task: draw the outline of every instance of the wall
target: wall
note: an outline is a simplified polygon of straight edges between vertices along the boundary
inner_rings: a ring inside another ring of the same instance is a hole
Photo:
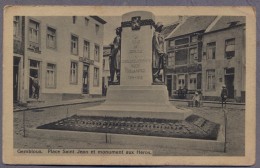
[[[54,94],[82,94],[82,84],[83,62],[79,62],[79,57],[83,57],[83,41],[85,40],[90,42],[90,59],[94,60],[94,46],[95,44],[99,45],[100,50],[100,54],[99,62],[94,61],[94,65],[90,65],[89,70],[89,81],[90,85],[89,88],[90,94],[101,94],[102,74],[102,61],[104,28],[102,24],[90,17],[86,17],[89,19],[89,23],[86,27],[85,22],[85,17],[77,17],[75,25],[72,22],[72,17],[35,17],[25,17],[25,67],[24,73],[26,74],[24,77],[24,90],[27,100],[30,92],[28,91],[29,85],[29,59],[37,60],[41,62],[40,71],[40,76],[41,84],[40,82],[41,87],[40,92],[47,95]],[[35,20],[40,23],[40,49],[41,53],[32,52],[27,49],[29,44],[28,35],[28,27],[29,19]],[[56,64],[56,88],[46,88],[45,77],[46,79],[46,69],[47,63]],[[55,29],[56,29],[56,37],[57,42],[56,45],[56,49],[47,48],[46,43],[46,37],[47,25]],[[72,60],[78,63],[78,67],[77,84],[70,84],[70,66]],[[78,36],[78,55],[71,54],[71,34],[74,34]],[[93,86],[93,72],[94,67],[99,67],[99,86]],[[97,23],[99,26],[99,32],[100,33],[96,34],[95,26]]]
[[[234,67],[235,69],[234,82],[235,98],[240,100],[241,96],[241,92],[245,92],[245,85],[244,81],[245,77],[245,41],[244,26],[239,26],[241,27],[236,27],[220,31],[207,34],[203,35],[203,63],[202,67],[203,71],[203,95],[207,97],[219,97],[221,92],[222,86],[225,81],[225,73],[224,69]],[[235,56],[230,59],[225,59],[225,39],[235,38]],[[207,83],[206,70],[208,69],[215,69],[215,75],[216,81],[215,86],[216,84],[215,90],[207,90]],[[205,55],[206,51],[206,45],[211,42],[216,42],[216,56],[215,60],[207,60]],[[222,82],[221,80],[222,77]]]

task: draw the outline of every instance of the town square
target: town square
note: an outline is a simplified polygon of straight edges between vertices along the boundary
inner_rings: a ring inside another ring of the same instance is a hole
[[[249,57],[248,52],[248,18],[245,14],[239,13],[220,15],[219,13],[194,15],[168,14],[161,15],[158,10],[142,10],[128,10],[119,14],[96,14],[92,11],[87,15],[64,15],[60,16],[22,15],[12,15],[13,37],[12,58],[12,99],[13,103],[12,120],[12,143],[14,156],[77,156],[96,157],[103,156],[107,159],[114,156],[123,157],[128,156],[139,157],[154,164],[173,162],[155,162],[161,156],[177,158],[179,156],[220,157],[248,157],[248,136],[253,130],[248,130],[251,123],[247,121],[255,111],[248,112],[248,72],[253,69],[247,66]],[[103,163],[125,164],[130,163],[126,160],[119,161],[107,160]],[[192,163],[200,161],[194,159]]]

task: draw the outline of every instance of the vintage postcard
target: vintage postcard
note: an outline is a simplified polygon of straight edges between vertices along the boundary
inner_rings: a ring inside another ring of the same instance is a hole
[[[3,163],[10,164],[88,165],[250,165],[255,164],[256,140],[256,92],[256,17],[253,7],[193,7],[105,6],[6,6],[4,10],[3,61]]]

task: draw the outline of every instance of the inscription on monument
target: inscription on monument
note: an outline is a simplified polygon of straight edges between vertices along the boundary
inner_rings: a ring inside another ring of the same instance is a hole
[[[124,69],[127,74],[127,79],[132,80],[141,80],[143,79],[143,75],[146,71],[145,69],[145,65],[143,65],[150,61],[144,57],[143,45],[141,42],[140,36],[138,33],[134,33],[130,40],[132,42],[129,44],[128,53],[128,57],[124,60],[121,61],[126,64]]]
[[[123,27],[122,36],[123,42],[122,40],[121,67],[121,79],[122,85],[151,85],[152,81],[152,70],[151,72],[152,64],[152,38],[153,30],[150,25],[141,25],[142,20],[147,19],[153,19],[153,16],[149,13],[145,13],[141,12],[142,16],[137,15],[133,13],[128,14],[123,17],[123,23],[129,22],[133,23],[128,27],[121,26]]]

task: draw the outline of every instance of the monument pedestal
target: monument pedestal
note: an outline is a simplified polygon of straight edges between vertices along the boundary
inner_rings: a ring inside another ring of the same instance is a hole
[[[150,12],[142,11],[135,11],[123,15],[121,24],[122,28],[121,41],[121,57],[120,80],[120,85],[114,86],[109,86],[107,96],[106,102],[99,106],[81,109],[81,111],[78,115],[104,116],[123,117],[157,118],[164,119],[184,120],[192,112],[186,109],[181,109],[174,106],[169,102],[168,93],[167,89],[165,85],[152,85],[153,81],[152,77],[153,51],[153,40],[154,28],[153,28],[155,16]]]
[[[183,120],[192,113],[190,110],[178,108],[174,106],[169,102],[167,89],[165,85],[152,85],[150,86],[110,86],[108,90],[107,96],[107,100],[102,104],[98,106],[81,109],[81,112],[78,113],[79,116],[95,116],[126,117],[130,117],[134,118],[138,117],[143,118],[151,118],[166,119]]]

